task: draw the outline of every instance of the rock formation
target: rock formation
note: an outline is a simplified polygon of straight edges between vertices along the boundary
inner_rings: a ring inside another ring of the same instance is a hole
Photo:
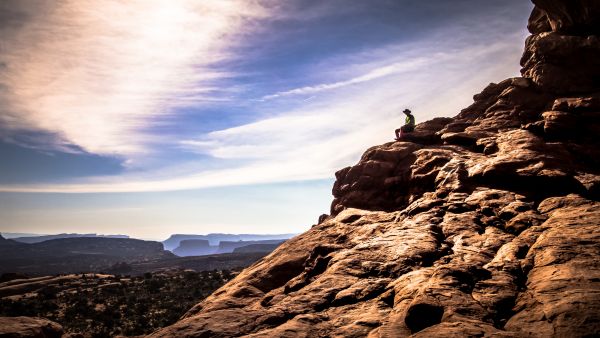
[[[0,317],[0,337],[19,338],[58,338],[62,336],[63,332],[63,328],[58,324],[46,319],[25,317]]]
[[[393,337],[414,336],[579,337],[600,335],[600,105],[600,2],[593,0],[536,0],[522,62],[522,76],[490,85],[474,97],[474,103],[453,118],[438,118],[421,124],[401,142],[392,142],[367,149],[358,164],[336,172],[331,215],[325,216],[309,231],[290,240],[189,311],[178,323],[154,333],[152,337]]]

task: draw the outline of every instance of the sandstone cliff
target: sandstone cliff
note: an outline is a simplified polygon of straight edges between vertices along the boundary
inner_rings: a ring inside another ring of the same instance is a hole
[[[600,2],[593,0],[537,0],[529,25],[530,33],[521,62],[523,76],[492,84],[474,97],[474,103],[453,118],[438,118],[421,124],[402,142],[391,142],[368,149],[357,165],[337,171],[331,213],[309,231],[290,240],[189,311],[178,323],[154,333],[152,337],[316,337],[491,336],[592,336],[600,334],[600,114]]]

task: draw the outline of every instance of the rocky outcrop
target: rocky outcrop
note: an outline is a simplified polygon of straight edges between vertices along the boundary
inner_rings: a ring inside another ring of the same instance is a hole
[[[531,32],[523,58],[523,76],[490,85],[474,97],[474,103],[453,118],[439,118],[421,124],[403,140],[369,148],[356,165],[337,171],[331,215],[322,216],[311,230],[284,243],[277,250],[238,275],[235,279],[189,311],[178,323],[154,333],[152,337],[399,337],[410,336],[583,337],[600,335],[600,163],[600,85],[598,81],[600,53],[597,32],[600,4],[596,1],[536,0],[529,26]]]
[[[532,0],[536,7],[533,13],[538,17],[530,21],[530,27],[532,21],[535,22],[542,20],[546,22],[546,26],[542,31],[538,30],[529,30],[535,34],[544,31],[553,31],[568,35],[596,35],[600,34],[600,10],[596,0],[576,0],[568,1],[546,0]]]
[[[63,334],[63,328],[57,323],[42,318],[20,317],[0,317],[0,337],[15,338],[60,338]]]
[[[600,7],[596,0],[575,0],[569,1],[547,0],[534,0],[536,7],[532,13],[528,27],[533,34],[527,39],[525,52],[521,60],[523,68],[522,73],[543,89],[557,93],[578,93],[584,91],[589,91],[600,86],[600,61],[598,57],[600,50]]]

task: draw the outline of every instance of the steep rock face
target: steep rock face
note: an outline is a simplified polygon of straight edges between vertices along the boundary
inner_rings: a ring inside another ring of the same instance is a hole
[[[533,35],[526,41],[523,76],[491,84],[473,98],[475,102],[452,119],[438,118],[421,124],[401,142],[390,142],[367,150],[357,165],[337,171],[331,213],[307,232],[290,240],[189,311],[178,323],[157,332],[151,336],[206,337],[392,337],[537,336],[578,337],[600,335],[600,159],[600,86],[597,80],[599,52],[596,33],[600,5],[597,1],[537,0],[529,25]]]
[[[537,17],[530,21],[537,22],[544,19],[547,23],[547,27],[544,31],[550,30],[566,34],[577,35],[587,35],[592,34],[596,35],[600,33],[600,11],[596,0],[575,0],[567,1],[545,0],[532,0],[537,7],[534,13]],[[539,33],[539,31],[532,31],[532,33]]]
[[[589,91],[600,86],[600,61],[598,57],[600,50],[600,7],[596,0],[575,0],[569,1],[547,0],[534,0],[536,7],[532,13],[528,28],[534,34],[527,39],[525,52],[521,60],[523,76],[530,78],[543,89],[557,93],[577,93],[583,91]]]

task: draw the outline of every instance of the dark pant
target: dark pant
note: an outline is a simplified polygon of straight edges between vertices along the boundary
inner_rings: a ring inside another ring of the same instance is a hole
[[[412,125],[405,125],[400,128],[395,130],[396,136],[399,140],[400,137],[401,139],[402,133],[409,133],[414,131],[414,126]]]

